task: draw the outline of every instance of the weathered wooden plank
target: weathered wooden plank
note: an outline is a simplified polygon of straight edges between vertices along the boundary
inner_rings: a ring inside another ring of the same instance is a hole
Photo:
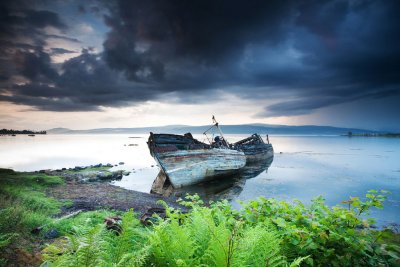
[[[237,171],[244,166],[246,162],[246,158],[243,152],[226,149],[219,149],[215,148],[213,149],[187,150],[182,150],[171,152],[160,153],[155,156],[158,163],[168,176],[172,184],[176,188],[209,180],[217,176],[225,175],[233,173]]]

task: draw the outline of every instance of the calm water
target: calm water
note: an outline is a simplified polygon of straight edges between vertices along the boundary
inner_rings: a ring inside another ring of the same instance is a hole
[[[197,191],[208,199],[215,195],[232,199],[232,203],[238,207],[236,200],[247,200],[262,196],[288,200],[296,198],[306,202],[318,195],[323,195],[329,205],[337,204],[351,196],[363,197],[368,189],[384,189],[392,192],[383,210],[372,211],[372,215],[378,218],[378,224],[400,223],[400,139],[327,136],[269,136],[276,154],[270,167],[252,168],[241,176],[219,182],[184,189],[191,192]],[[159,170],[149,153],[146,145],[147,135],[48,135],[42,136],[38,135],[34,137],[24,136],[0,136],[0,167],[24,171],[80,166],[102,163],[126,163],[115,168],[133,172],[115,184],[126,188],[145,192],[149,192],[154,179]],[[245,137],[227,135],[227,139],[232,142]],[[204,137],[196,136],[202,141]]]

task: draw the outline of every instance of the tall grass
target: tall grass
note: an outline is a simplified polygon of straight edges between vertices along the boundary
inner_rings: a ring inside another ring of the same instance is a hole
[[[50,223],[52,220],[51,216],[59,212],[60,208],[63,204],[55,199],[47,197],[43,192],[47,187],[62,184],[63,180],[59,177],[55,176],[49,176],[44,174],[15,172],[8,169],[0,169],[0,262],[0,266],[6,265],[7,260],[5,258],[12,256],[13,252],[6,253],[4,249],[9,246],[17,247],[26,246],[31,246],[34,238],[31,234],[31,230],[37,227]]]
[[[16,233],[24,235],[28,233],[34,228],[50,222],[50,216],[59,212],[62,203],[52,198],[47,197],[42,191],[49,186],[57,185],[64,183],[60,177],[41,174],[18,173],[7,169],[0,169],[0,234]]]

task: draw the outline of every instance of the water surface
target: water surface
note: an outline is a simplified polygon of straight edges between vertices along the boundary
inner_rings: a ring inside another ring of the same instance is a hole
[[[393,192],[385,204],[385,209],[373,211],[372,215],[379,219],[378,225],[386,225],[390,223],[400,223],[400,139],[394,138],[323,136],[270,136],[270,140],[274,147],[275,156],[271,165],[252,178],[248,175],[186,189],[192,193],[196,190],[209,196],[214,194],[231,199],[234,205],[238,206],[236,200],[244,201],[262,196],[288,200],[296,198],[308,203],[312,197],[323,195],[329,205],[337,204],[351,196],[363,197],[368,189],[383,189]],[[66,167],[82,166],[100,163],[125,163],[114,168],[131,171],[132,174],[113,184],[129,189],[150,193],[151,186],[159,170],[149,153],[146,143],[148,135],[37,135],[33,137],[18,135],[14,136],[0,136],[0,168],[12,168],[19,171],[31,171],[43,169],[56,169]],[[241,139],[246,136],[227,135],[227,140],[233,142]],[[194,136],[203,142],[202,136]]]

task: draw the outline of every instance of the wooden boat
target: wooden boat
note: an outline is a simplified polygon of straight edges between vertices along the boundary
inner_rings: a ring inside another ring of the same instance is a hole
[[[231,200],[237,197],[242,191],[247,180],[256,177],[263,172],[268,170],[273,160],[273,156],[264,160],[255,161],[247,164],[238,173],[228,177],[223,177],[219,179],[180,188],[174,188],[165,174],[161,169],[153,184],[150,193],[157,195],[161,195],[165,197],[168,197],[172,195],[176,197],[183,196],[188,193],[192,195],[197,193],[203,200],[208,201],[212,200],[215,201],[223,199]]]
[[[244,152],[233,149],[229,147],[227,142],[222,137],[212,144],[206,144],[194,139],[190,132],[184,135],[164,134],[158,134],[150,133],[148,144],[149,149],[151,154],[170,181],[174,188],[190,185],[218,178],[219,177],[233,174],[246,165],[246,158]]]
[[[249,137],[239,141],[233,144],[234,149],[243,151],[246,156],[247,163],[259,161],[263,161],[269,158],[273,157],[274,153],[273,149],[272,144],[269,143],[269,139],[267,134],[267,142],[266,144],[259,134],[254,134]]]

